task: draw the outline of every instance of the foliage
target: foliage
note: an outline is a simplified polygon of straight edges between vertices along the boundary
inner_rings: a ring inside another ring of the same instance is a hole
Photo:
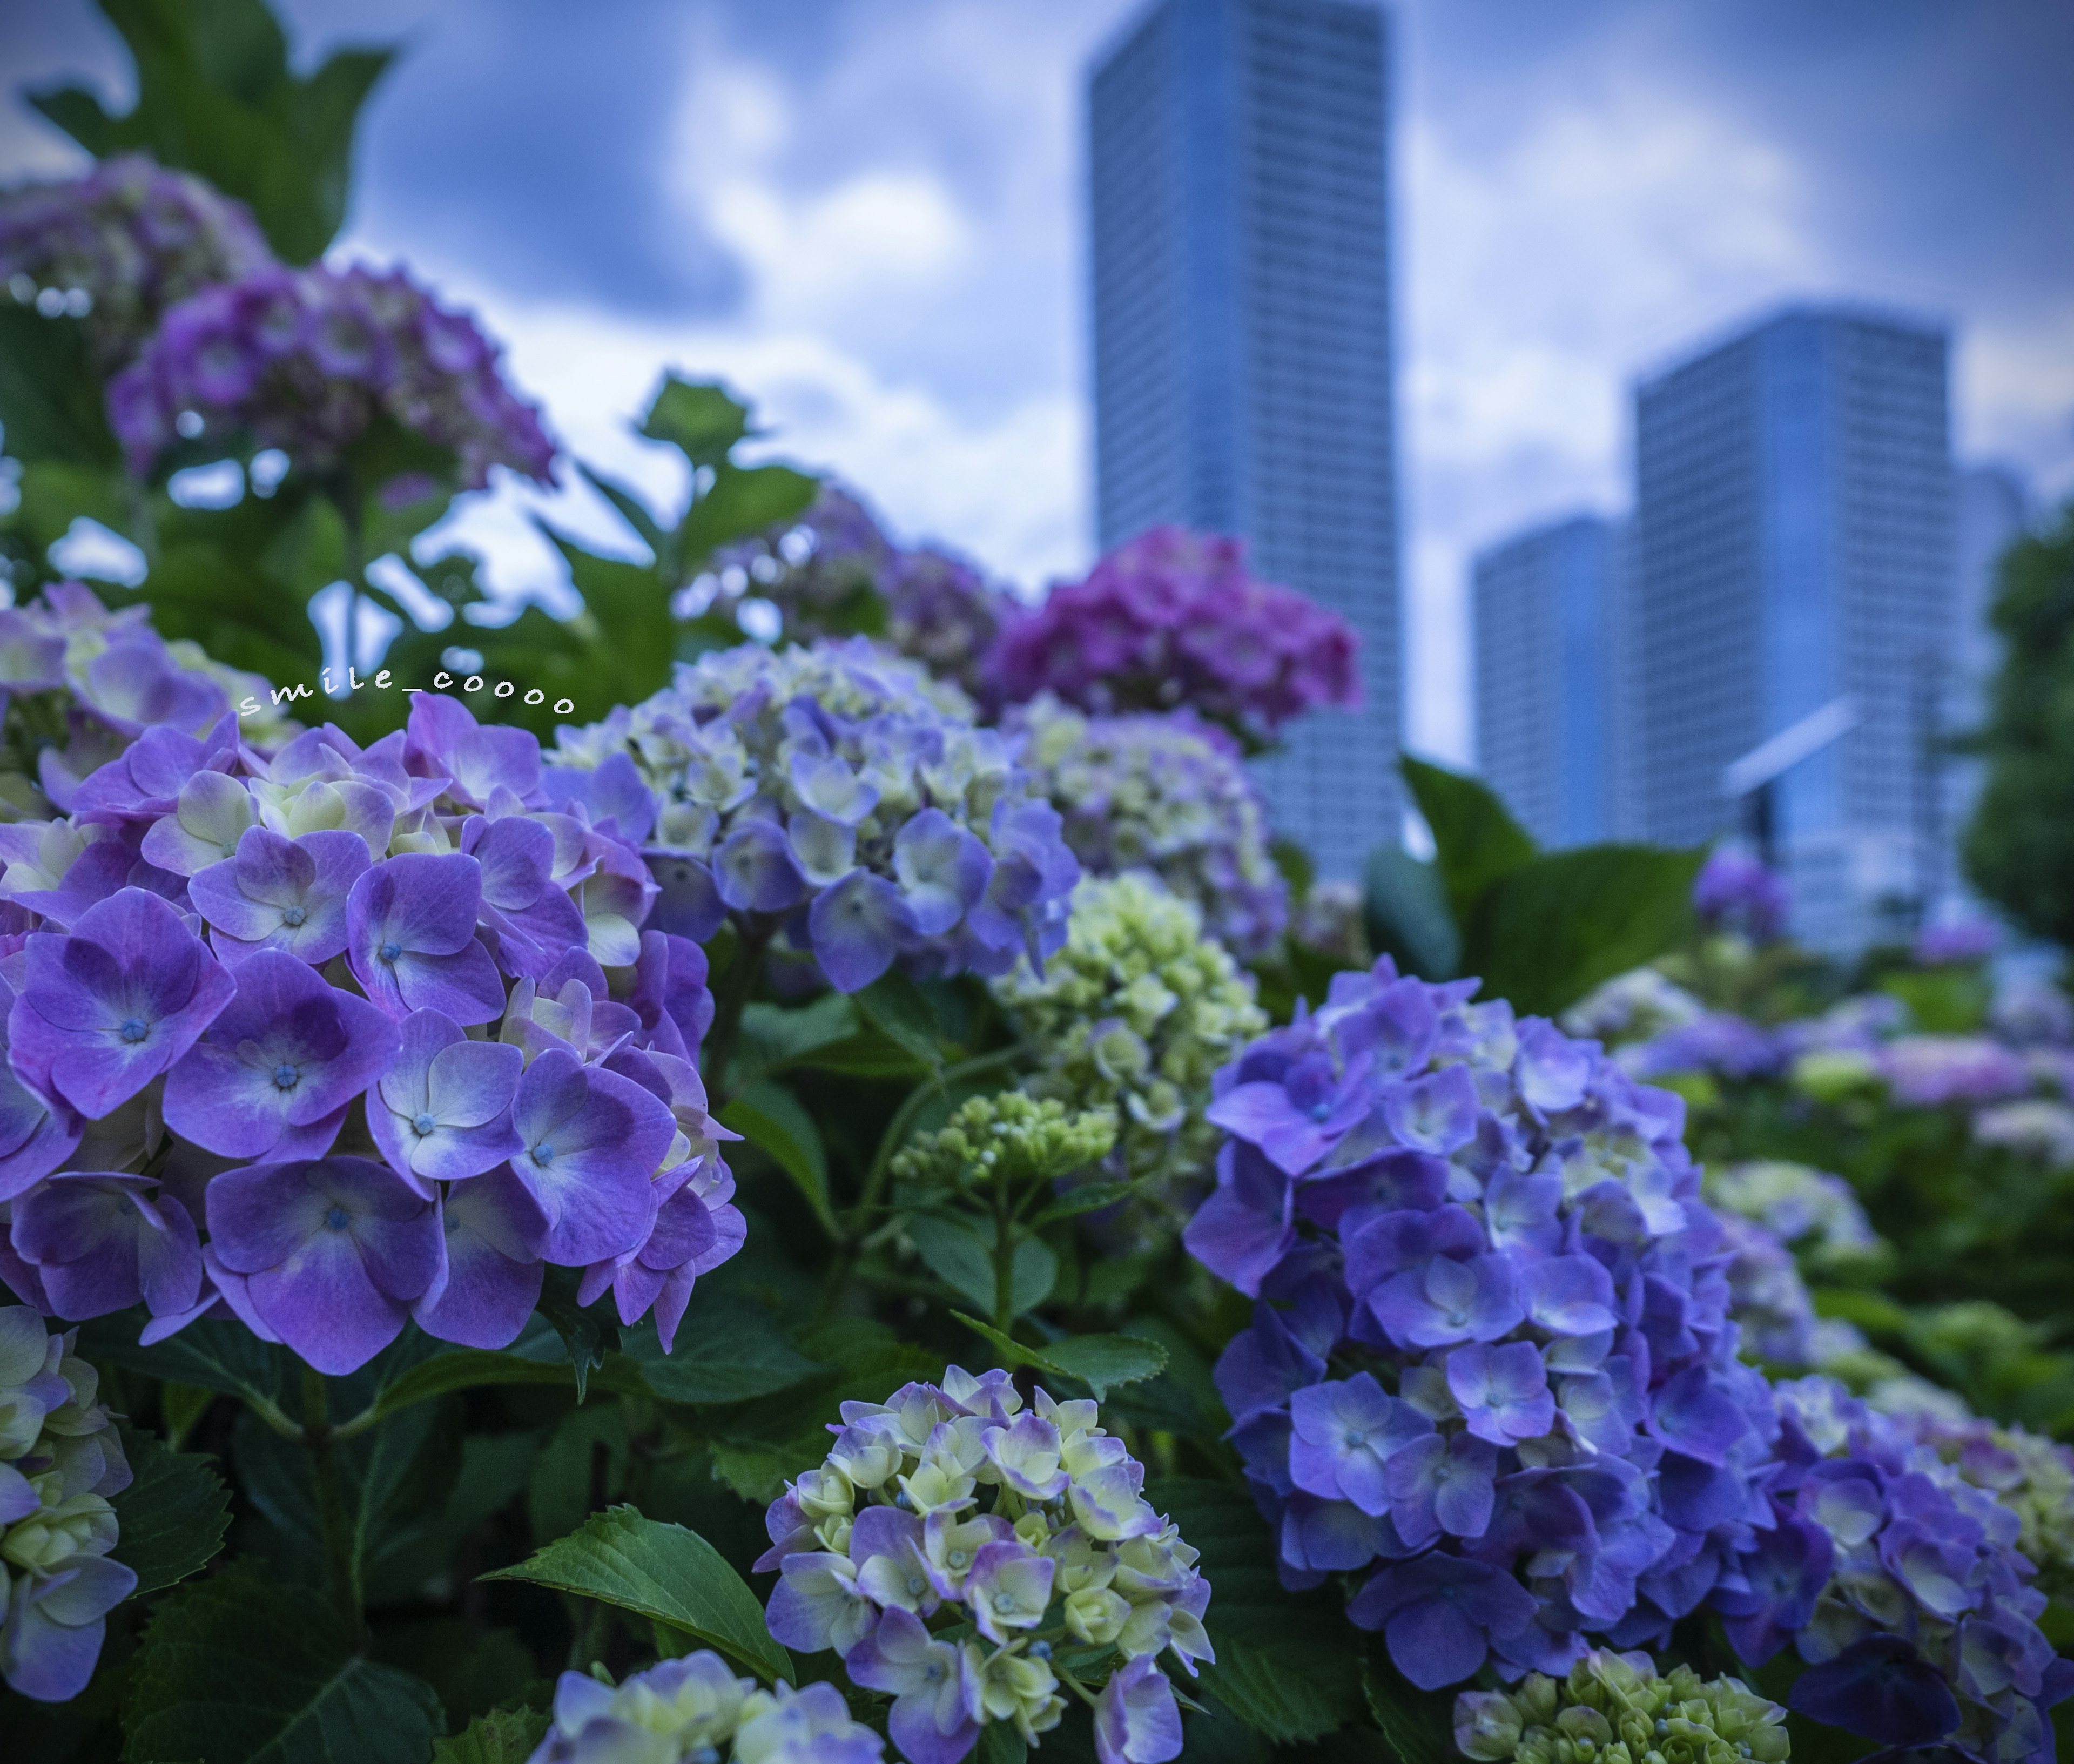
[[[1967,872],[1973,884],[2033,935],[2064,944],[2074,942],[2074,503],[2062,510],[2056,527],[2018,540],[2003,557],[1991,617],[2004,652],[1985,725],[1976,743],[1985,760],[1986,778],[1965,841]]]
[[[1389,848],[1371,857],[1366,878],[1367,931],[1375,949],[1394,956],[1407,971],[1434,980],[1472,974],[1483,980],[1486,996],[1508,998],[1521,1011],[1551,1014],[1574,1003],[1592,987],[1680,944],[1692,925],[1690,894],[1701,854],[1635,845],[1607,845],[1544,853],[1481,783],[1407,756],[1402,769],[1434,838],[1437,853],[1429,865]]]

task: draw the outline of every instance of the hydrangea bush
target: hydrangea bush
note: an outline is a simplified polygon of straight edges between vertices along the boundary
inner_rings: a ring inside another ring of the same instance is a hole
[[[102,1647],[107,1613],[136,1588],[137,1574],[109,1555],[118,1537],[118,1521],[108,1498],[129,1487],[132,1474],[107,1409],[99,1400],[95,1369],[73,1353],[74,1334],[50,1335],[35,1310],[19,1305],[0,1307],[0,1679],[26,1696],[46,1703],[69,1700],[85,1688]]]
[[[1056,586],[1039,609],[1008,619],[984,667],[989,695],[996,703],[1024,703],[1046,692],[1091,713],[1188,708],[1254,742],[1267,742],[1291,718],[1320,706],[1353,704],[1359,698],[1355,636],[1345,621],[1303,597],[1250,575],[1242,541],[1164,527],[1150,529],[1104,556],[1082,582]]]
[[[1229,740],[1213,727],[1185,715],[1085,716],[1047,696],[1018,709],[1007,725],[1027,734],[1025,757],[1035,791],[1049,799],[1064,819],[1063,836],[1085,869],[1100,877],[1146,870],[1200,910],[1207,933],[1244,960],[1263,955],[1279,942],[1289,915],[1288,886],[1270,852],[1265,804]]]
[[[304,732],[268,758],[241,742],[233,716],[199,737],[159,724],[80,784],[66,820],[15,825],[0,892],[20,924],[6,960],[8,1127],[0,1186],[10,1218],[0,1273],[50,1313],[82,1320],[143,1303],[154,1341],[206,1315],[231,1316],[330,1374],[362,1365],[413,1320],[431,1335],[481,1348],[503,1346],[526,1325],[549,1262],[583,1270],[584,1303],[610,1288],[627,1322],[653,1309],[667,1343],[696,1278],[739,1247],[743,1229],[694,1061],[711,1004],[699,948],[642,925],[655,888],[614,814],[597,813],[598,778],[545,768],[532,736],[478,725],[458,701],[422,695],[406,730],[364,750],[330,725]]]
[[[664,889],[659,922],[702,942],[728,917],[765,940],[778,926],[815,956],[830,982],[847,993],[870,984],[899,960],[919,973],[1003,973],[1023,955],[1039,962],[1063,940],[1068,899],[1080,867],[1060,839],[1058,813],[1029,790],[1011,742],[973,723],[969,701],[909,662],[858,638],[775,651],[746,644],[680,666],[671,687],[584,730],[564,730],[556,756],[564,767],[599,768],[624,754],[658,800],[655,825],[643,833]]]
[[[1737,1361],[1719,1231],[1681,1142],[1679,1099],[1636,1084],[1596,1049],[1502,1003],[1471,1004],[1475,981],[1437,986],[1398,975],[1387,957],[1369,973],[1341,975],[1321,1010],[1258,1040],[1220,1076],[1209,1118],[1232,1135],[1218,1159],[1218,1182],[1184,1240],[1198,1259],[1258,1300],[1253,1324],[1226,1348],[1217,1370],[1255,1493],[1275,1522],[1284,1580],[1299,1586],[1349,1576],[1349,1619],[1384,1634],[1390,1659],[1413,1683],[1431,1689],[1463,1681],[1494,1656],[1504,1669],[1567,1672],[1597,1635],[1622,1648],[1657,1644],[1721,1582],[1740,1537],[1765,1519],[1762,1472],[1777,1427],[1762,1377]]]
[[[1171,1684],[1156,1662],[1166,1653],[1188,1672],[1215,1657],[1201,1623],[1212,1588],[1195,1568],[1196,1553],[1142,1497],[1144,1471],[1087,1400],[1056,1401],[1036,1386],[1027,1404],[1008,1373],[997,1369],[975,1377],[952,1365],[938,1383],[906,1385],[884,1403],[845,1402],[834,1445],[820,1469],[795,1479],[766,1516],[771,1545],[756,1566],[781,1573],[768,1602],[771,1634],[799,1652],[837,1651],[853,1683],[890,1696],[888,1732],[907,1764],[953,1764],[972,1751],[987,1725],[1006,1722],[1030,1745],[1060,1724],[1069,1691],[1093,1707],[1096,1754],[1106,1764],[1161,1764],[1181,1754],[1181,1727]]]

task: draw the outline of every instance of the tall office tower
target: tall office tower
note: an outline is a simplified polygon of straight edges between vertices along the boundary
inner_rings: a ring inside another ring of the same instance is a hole
[[[1278,829],[1308,845],[1325,876],[1354,876],[1368,850],[1399,835],[1399,644],[1385,19],[1374,6],[1344,0],[1157,0],[1097,60],[1089,87],[1097,501],[1100,542],[1105,549],[1162,522],[1245,536],[1258,573],[1301,590],[1348,618],[1361,637],[1361,708],[1312,713],[1291,727],[1284,751],[1261,766]]]
[[[1595,516],[1579,515],[1517,535],[1479,553],[1471,563],[1477,743],[1478,770],[1527,828],[1545,846],[1565,846],[1601,841],[1613,832],[1617,674],[1615,638],[1622,543],[1622,524]]]
[[[1853,308],[1791,308],[1639,384],[1636,395],[1637,626],[1633,648],[1642,817],[1649,837],[1691,844],[1735,828],[1737,807],[1723,795],[1724,767],[1823,708],[1848,700],[1856,716],[1849,731],[1783,774],[1771,795],[1777,851],[1795,889],[1795,931],[1815,946],[1842,952],[1904,931],[1942,873],[1934,737],[1940,675],[1953,636],[1952,472],[1948,422],[1948,339],[1943,330]]]
[[[2030,502],[2026,486],[2014,470],[2003,465],[1985,464],[1963,468],[1956,482],[1956,636],[1952,647],[1943,706],[1943,724],[1947,734],[1961,734],[1979,729],[1989,709],[1993,682],[2002,660],[2002,643],[1989,620],[2002,554],[2030,525]],[[1956,897],[1965,891],[1956,857],[1984,782],[1981,761],[1961,756],[1948,762],[1942,808],[1948,824],[1950,870],[1941,893]]]

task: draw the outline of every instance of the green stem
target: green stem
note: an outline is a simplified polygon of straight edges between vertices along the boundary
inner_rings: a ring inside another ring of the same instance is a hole
[[[994,1269],[994,1328],[1004,1335],[1010,1334],[1015,1315],[1014,1292],[1014,1262],[1017,1237],[1013,1193],[1006,1177],[996,1175]]]
[[[711,1106],[717,1109],[727,1099],[727,1068],[734,1051],[742,1014],[760,977],[765,952],[777,927],[762,915],[748,915],[736,922],[737,941],[733,954],[715,993],[715,1018],[704,1044],[704,1076]]]
[[[346,1506],[336,1447],[337,1436],[328,1425],[328,1394],[324,1374],[306,1365],[303,1373],[304,1440],[310,1452],[328,1581],[333,1597],[357,1635],[363,1625],[362,1589],[353,1523]]]

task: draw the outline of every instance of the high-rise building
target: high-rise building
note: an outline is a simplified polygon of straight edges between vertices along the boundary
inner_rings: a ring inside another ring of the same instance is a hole
[[[1471,564],[1477,769],[1527,828],[1544,845],[1556,847],[1597,842],[1615,832],[1616,632],[1624,542],[1622,523],[1584,514],[1519,534],[1479,552]]]
[[[1854,719],[1847,733],[1786,772],[1772,788],[1776,850],[1795,886],[1797,933],[1816,946],[1843,952],[1905,928],[1935,889],[1942,862],[1935,739],[1940,675],[1953,638],[1952,475],[1948,411],[1948,337],[1941,328],[1853,308],[1787,308],[1641,382],[1635,395],[1637,565],[1632,667],[1638,798],[1648,837],[1693,844],[1734,828],[1737,807],[1722,794],[1725,766],[1821,708],[1847,700]]]
[[[1301,590],[1348,618],[1359,634],[1364,702],[1358,712],[1317,712],[1293,726],[1284,751],[1262,765],[1277,828],[1308,845],[1324,875],[1353,875],[1368,849],[1399,834],[1399,635],[1390,275],[1386,35],[1378,8],[1349,0],[1156,0],[1097,59],[1088,91],[1097,495],[1099,540],[1105,549],[1162,522],[1244,536],[1258,573]]]

